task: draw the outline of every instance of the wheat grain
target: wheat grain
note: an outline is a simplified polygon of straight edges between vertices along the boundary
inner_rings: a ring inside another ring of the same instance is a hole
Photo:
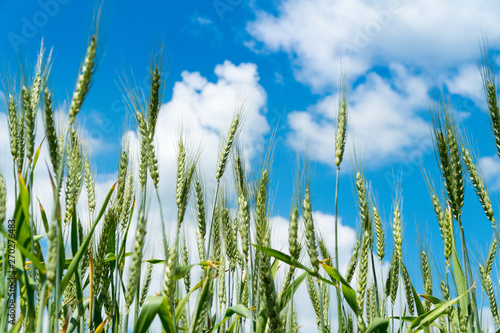
[[[199,257],[202,261],[205,257],[204,253],[205,251],[204,242],[205,244],[206,228],[206,222],[204,200],[203,191],[199,179],[196,179],[195,184],[197,215],[198,226],[197,229],[197,242]]]
[[[357,170],[356,177],[356,188],[358,196],[360,216],[362,223],[363,230],[371,230],[371,224],[370,220],[368,204],[365,183],[364,176]]]
[[[344,75],[341,80],[337,121],[337,133],[335,141],[335,163],[338,169],[340,165],[343,159],[347,134],[348,110],[346,79]]]
[[[312,215],[312,209],[311,205],[310,192],[309,188],[306,188],[303,203],[303,211],[304,221],[306,236],[306,241],[309,257],[311,263],[313,268],[313,272],[317,273],[319,269],[318,249],[316,242],[316,232],[314,227],[314,223]]]
[[[131,172],[128,175],[126,180],[125,193],[119,217],[120,224],[121,226],[121,230],[124,231],[127,226],[129,221],[130,207],[131,207],[134,194],[134,177],[131,168]]]
[[[360,260],[358,277],[357,290],[357,301],[359,314],[358,315],[358,329],[363,333],[365,329],[364,324],[362,317],[364,306],[364,300],[366,291],[368,272],[368,264],[370,237],[369,233],[365,230],[363,234],[362,244],[360,252]]]
[[[323,315],[320,310],[320,302],[316,288],[314,284],[314,281],[312,277],[308,275],[307,280],[307,289],[316,317],[316,321],[318,328],[319,332],[321,329],[321,318]]]
[[[469,151],[465,145],[461,145],[461,150],[464,163],[466,165],[470,178],[471,182],[475,189],[479,200],[486,215],[490,222],[495,226],[494,212],[492,206],[488,189],[485,182],[481,171],[478,166],[474,161],[474,158]]]
[[[139,307],[142,307],[145,301],[148,294],[148,293],[152,279],[152,275],[153,265],[150,263],[148,263],[147,266],[146,276],[144,280],[140,295],[141,295],[139,303]]]
[[[189,253],[188,244],[185,236],[184,239],[182,249],[182,265],[186,266],[189,265]],[[185,274],[184,279],[184,284],[186,292],[187,294],[191,288],[191,276],[189,271]]]
[[[241,109],[235,115],[224,145],[219,158],[219,162],[217,167],[216,176],[217,182],[223,176],[226,166],[229,155],[235,139],[237,135],[241,121]]]
[[[498,244],[496,239],[494,239],[488,253],[487,259],[485,267],[485,270],[488,275],[491,273],[495,255],[497,251],[498,247]]]
[[[88,46],[87,50],[81,69],[73,96],[71,102],[69,115],[70,117],[70,123],[73,123],[76,117],[82,106],[84,100],[90,88],[91,83],[91,79],[94,72],[96,63],[97,41],[97,36],[93,35]]]
[[[494,320],[497,326],[500,326],[500,317],[499,319],[497,304],[494,291],[490,274],[487,272],[487,268],[485,268],[481,265],[479,265],[482,286],[488,298],[489,303],[491,312]]]
[[[226,302],[226,285],[225,272],[226,258],[225,256],[221,256],[218,268],[219,272],[218,271],[219,292],[218,296],[219,304],[219,310],[221,310],[224,304],[225,306]]]
[[[379,261],[382,263],[383,259],[385,255],[385,237],[381,218],[376,207],[374,205],[372,209],[375,223],[377,253]]]
[[[356,240],[353,251],[348,266],[347,265],[346,278],[347,282],[349,283],[351,282],[355,272],[359,256],[360,242],[359,240]]]
[[[58,166],[58,137],[55,124],[53,107],[52,100],[52,96],[48,88],[45,88],[44,95],[44,116],[45,131],[48,144],[49,151],[49,155],[52,163],[54,172],[57,172]]]
[[[432,278],[430,264],[429,260],[425,251],[423,249],[420,254],[421,270],[422,278],[423,280],[425,293],[428,295],[432,295],[433,286],[432,282]],[[426,311],[429,311],[431,305],[430,301],[426,300],[425,303],[425,307]]]
[[[148,141],[149,140],[148,133],[147,124],[144,118],[143,114],[137,111],[136,114],[137,121],[139,126],[139,130],[141,135],[140,157],[139,172],[139,178],[142,190],[144,190],[146,186],[149,156],[148,149],[149,148]]]
[[[118,211],[120,211],[123,204],[123,197],[124,197],[127,178],[127,173],[129,162],[129,156],[128,143],[122,147],[119,164],[118,171],[118,175],[117,192],[116,199]]]
[[[8,114],[9,136],[11,152],[12,156],[15,162],[17,158],[17,131],[18,131],[17,127],[18,121],[17,119],[18,115],[18,111],[16,102],[14,97],[10,93],[9,95]]]
[[[401,266],[404,285],[405,287],[405,292],[406,300],[408,308],[410,315],[413,315],[415,310],[415,306],[413,293],[411,281],[410,277],[407,271],[405,266],[402,264]]]
[[[151,94],[149,108],[149,122],[150,136],[150,140],[152,140],[154,135],[158,116],[159,112],[162,95],[162,86],[161,73],[158,66],[159,66],[158,61],[157,61],[154,69],[151,76]]]
[[[96,206],[95,195],[95,186],[89,161],[88,154],[85,154],[84,163],[85,180],[87,193],[88,203],[89,208],[90,212],[94,212]]]
[[[126,290],[125,297],[125,306],[127,310],[127,313],[129,313],[131,305],[134,299],[139,283],[141,265],[146,231],[146,225],[147,221],[143,211],[144,207],[140,208],[139,213],[136,234],[132,260],[130,267],[130,273],[128,286]]]

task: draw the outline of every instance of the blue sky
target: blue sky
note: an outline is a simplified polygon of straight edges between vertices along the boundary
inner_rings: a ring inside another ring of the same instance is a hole
[[[238,99],[247,96],[247,119],[242,136],[244,151],[257,169],[272,131],[276,127],[276,145],[272,179],[273,213],[278,241],[283,242],[279,234],[290,207],[297,153],[310,159],[314,209],[318,211],[319,224],[327,229],[333,209],[335,177],[334,160],[335,120],[341,63],[349,77],[350,127],[347,153],[340,181],[339,211],[346,234],[343,250],[346,255],[352,247],[352,233],[358,222],[353,186],[353,146],[364,165],[385,221],[388,234],[395,188],[393,175],[399,175],[403,199],[403,210],[407,260],[416,262],[417,234],[440,257],[442,250],[438,228],[422,174],[417,163],[423,162],[438,186],[439,181],[429,128],[428,91],[433,84],[443,87],[478,149],[496,210],[499,202],[500,168],[484,108],[480,77],[475,61],[479,54],[479,42],[484,34],[493,48],[500,42],[500,4],[492,1],[440,1],[289,0],[270,1],[217,0],[213,1],[160,1],[139,3],[132,1],[104,1],[99,30],[100,56],[94,83],[79,117],[79,124],[88,135],[100,183],[109,184],[115,175],[121,136],[129,132],[133,143],[135,127],[122,101],[120,79],[133,72],[138,83],[146,77],[153,48],[164,46],[165,64],[168,69],[160,129],[156,139],[164,186],[173,188],[175,141],[182,126],[196,149],[202,141],[202,162],[207,163],[205,174],[209,178],[215,166],[220,133],[226,129]],[[46,47],[54,47],[54,62],[49,83],[62,113],[71,94],[90,33],[97,3],[69,0],[28,2],[0,1],[0,56],[2,69],[18,70],[21,57],[31,68],[43,36]],[[482,259],[490,240],[492,231],[469,183],[467,184],[463,226],[468,231],[470,248],[479,251],[473,259]],[[10,170],[7,143],[2,143],[0,166],[4,174]],[[5,140],[5,117],[0,115],[0,137]],[[417,264],[409,269],[417,276]]]

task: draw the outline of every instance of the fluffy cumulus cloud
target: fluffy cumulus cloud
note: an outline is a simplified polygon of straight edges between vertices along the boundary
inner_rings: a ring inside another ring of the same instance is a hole
[[[390,64],[390,78],[385,78],[373,72],[368,74],[365,81],[357,86],[349,95],[350,108],[349,113],[349,129],[346,155],[346,159],[352,159],[354,147],[358,156],[370,162],[370,166],[387,164],[396,161],[404,161],[409,162],[420,155],[431,144],[429,137],[429,126],[421,116],[422,110],[426,111],[428,101],[427,98],[426,81],[423,77],[412,74],[400,64]],[[299,150],[305,148],[313,159],[324,163],[334,165],[336,123],[335,122],[338,108],[338,95],[329,95],[305,111],[295,111],[289,114],[288,119],[291,130],[288,136],[288,143],[294,148]]]
[[[301,81],[317,89],[338,84],[340,57],[344,57],[344,61],[351,76],[356,77],[375,65],[385,66],[389,61],[401,61],[431,71],[438,69],[455,67],[465,60],[470,60],[471,56],[477,49],[477,42],[484,32],[492,42],[500,37],[500,28],[497,23],[497,18],[500,13],[500,4],[485,0],[473,2],[462,0],[451,2],[443,0],[436,1],[424,0],[411,1],[393,0],[372,2],[365,0],[346,1],[310,0],[283,0],[280,4],[276,15],[258,10],[256,20],[248,24],[247,30],[255,39],[247,44],[258,50],[283,51],[293,55],[296,77]]]
[[[245,120],[241,135],[241,139],[248,157],[253,157],[262,147],[264,143],[264,136],[270,128],[264,115],[267,98],[265,91],[260,85],[256,64],[244,63],[237,66],[226,60],[223,64],[216,66],[214,71],[218,78],[217,82],[213,83],[204,78],[198,72],[190,73],[186,71],[182,73],[182,81],[175,83],[172,99],[162,107],[160,116],[158,120],[158,130],[157,141],[164,143],[175,143],[181,130],[193,144],[203,143],[202,157],[210,158],[215,161],[217,157],[220,136],[226,132],[237,108],[242,104],[245,112]],[[165,148],[162,143],[161,158]]]

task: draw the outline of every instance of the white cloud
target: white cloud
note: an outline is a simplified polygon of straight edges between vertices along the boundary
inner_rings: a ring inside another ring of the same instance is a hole
[[[500,162],[497,156],[495,155],[493,156],[489,156],[483,157],[479,159],[479,165],[483,171],[490,189],[495,191],[500,189]]]
[[[461,95],[467,97],[471,99],[477,103],[483,98],[483,91],[481,77],[478,67],[474,64],[467,63],[457,68],[459,69],[455,73],[445,80],[446,85],[450,93],[455,94]]]
[[[214,162],[217,157],[220,136],[226,132],[239,102],[244,102],[245,118],[241,139],[248,157],[254,156],[264,145],[264,136],[269,132],[269,127],[265,118],[267,96],[264,90],[258,83],[259,79],[256,65],[248,63],[237,66],[226,60],[224,63],[215,67],[215,73],[219,80],[215,83],[209,82],[197,72],[193,73],[186,72],[182,73],[183,80],[175,83],[172,99],[162,107],[157,126],[158,130],[156,140],[162,143],[162,148],[159,154],[162,159],[163,152],[167,150],[164,144],[168,142],[174,145],[178,137],[180,128],[194,146],[202,142],[205,147],[202,155]]]
[[[340,1],[316,0],[283,0],[279,6],[277,17],[264,11],[258,11],[256,20],[248,24],[247,30],[256,39],[247,43],[255,49],[255,40],[262,44],[264,50],[283,51],[292,55],[296,78],[316,89],[337,85],[340,68],[339,63],[342,56],[350,76],[357,77],[376,65],[385,66],[388,62],[397,61],[420,67],[435,75],[439,70],[452,68],[471,58],[478,48],[477,44],[483,33],[487,34],[491,43],[497,41],[500,35],[497,19],[500,13],[500,4],[485,0],[473,2],[462,0],[451,2],[443,0],[435,1],[426,0],[408,1],[397,0],[370,2],[366,0]]]
[[[399,64],[390,64],[390,78],[386,79],[373,72],[368,74],[364,83],[358,85],[349,95],[350,110],[349,117],[349,129],[345,157],[349,161],[353,156],[352,147],[355,146],[358,157],[369,162],[369,166],[385,165],[395,161],[404,161],[409,162],[420,155],[430,145],[429,138],[429,126],[421,116],[422,110],[427,110],[427,98],[426,81],[423,77],[412,74],[406,68]],[[289,114],[288,119],[291,130],[288,136],[288,143],[296,150],[306,149],[312,159],[331,165],[334,163],[336,126],[335,121],[338,103],[338,95],[329,95],[305,111],[295,111]]]
[[[208,18],[200,16],[198,17],[196,17],[195,20],[197,22],[201,25],[213,24],[213,21]]]

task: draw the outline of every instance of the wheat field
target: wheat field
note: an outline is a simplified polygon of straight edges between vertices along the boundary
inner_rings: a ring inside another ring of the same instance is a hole
[[[423,172],[442,238],[444,261],[435,259],[423,249],[420,253],[421,276],[410,276],[402,252],[407,245],[403,238],[403,203],[396,188],[391,221],[383,221],[361,162],[354,171],[355,202],[358,207],[360,225],[355,246],[346,271],[339,269],[339,252],[329,253],[326,242],[338,243],[337,198],[352,194],[339,192],[339,178],[349,132],[349,92],[346,78],[342,77],[337,112],[337,133],[330,133],[335,143],[336,188],[335,193],[335,234],[320,234],[314,221],[312,196],[307,165],[299,173],[294,192],[290,194],[290,209],[287,250],[275,248],[271,241],[269,181],[271,176],[273,152],[271,148],[261,168],[250,174],[239,145],[239,134],[244,123],[244,104],[237,107],[220,149],[216,173],[211,176],[217,187],[209,194],[195,151],[189,151],[181,135],[178,140],[176,173],[170,176],[175,186],[176,226],[165,225],[159,191],[165,181],[160,182],[155,133],[162,100],[165,75],[160,54],[154,58],[151,66],[149,91],[143,96],[125,87],[125,96],[140,138],[138,169],[132,167],[130,146],[122,144],[117,177],[102,203],[97,200],[92,159],[78,130],[78,116],[93,81],[99,45],[97,31],[90,39],[67,110],[66,122],[56,120],[52,92],[48,84],[52,59],[42,46],[31,74],[23,73],[20,80],[11,80],[5,85],[10,149],[14,169],[0,174],[0,304],[0,332],[177,332],[301,332],[301,324],[297,316],[297,290],[307,290],[319,332],[499,332],[500,322],[496,300],[499,287],[496,272],[500,266],[497,254],[499,238],[496,226],[495,209],[470,138],[456,120],[456,114],[443,95],[430,96],[431,134],[441,176],[433,180]],[[467,186],[472,186],[488,220],[494,237],[484,261],[472,261],[463,226],[464,192]],[[479,68],[493,137],[500,159],[500,117],[494,65],[484,51]],[[147,204],[152,201],[157,202],[162,220],[162,259],[145,259],[144,250],[149,236],[146,232],[150,216]],[[39,157],[43,145],[49,150],[47,169],[52,185],[48,191],[53,209],[48,210],[34,197],[35,169],[45,167]],[[162,273],[161,290],[150,292],[153,268],[159,268]],[[12,176],[16,185],[13,193],[6,193],[6,178]],[[438,285],[432,285],[437,271],[446,272]],[[43,129],[35,127],[37,112],[43,115]],[[485,310],[493,319],[493,327],[483,321]],[[15,207],[6,208],[8,196],[14,198]],[[43,131],[44,140],[36,141],[36,131]],[[192,237],[196,247],[188,247],[186,237]],[[196,230],[196,234],[186,233],[187,225]],[[231,180],[231,191],[227,190],[226,178]]]

